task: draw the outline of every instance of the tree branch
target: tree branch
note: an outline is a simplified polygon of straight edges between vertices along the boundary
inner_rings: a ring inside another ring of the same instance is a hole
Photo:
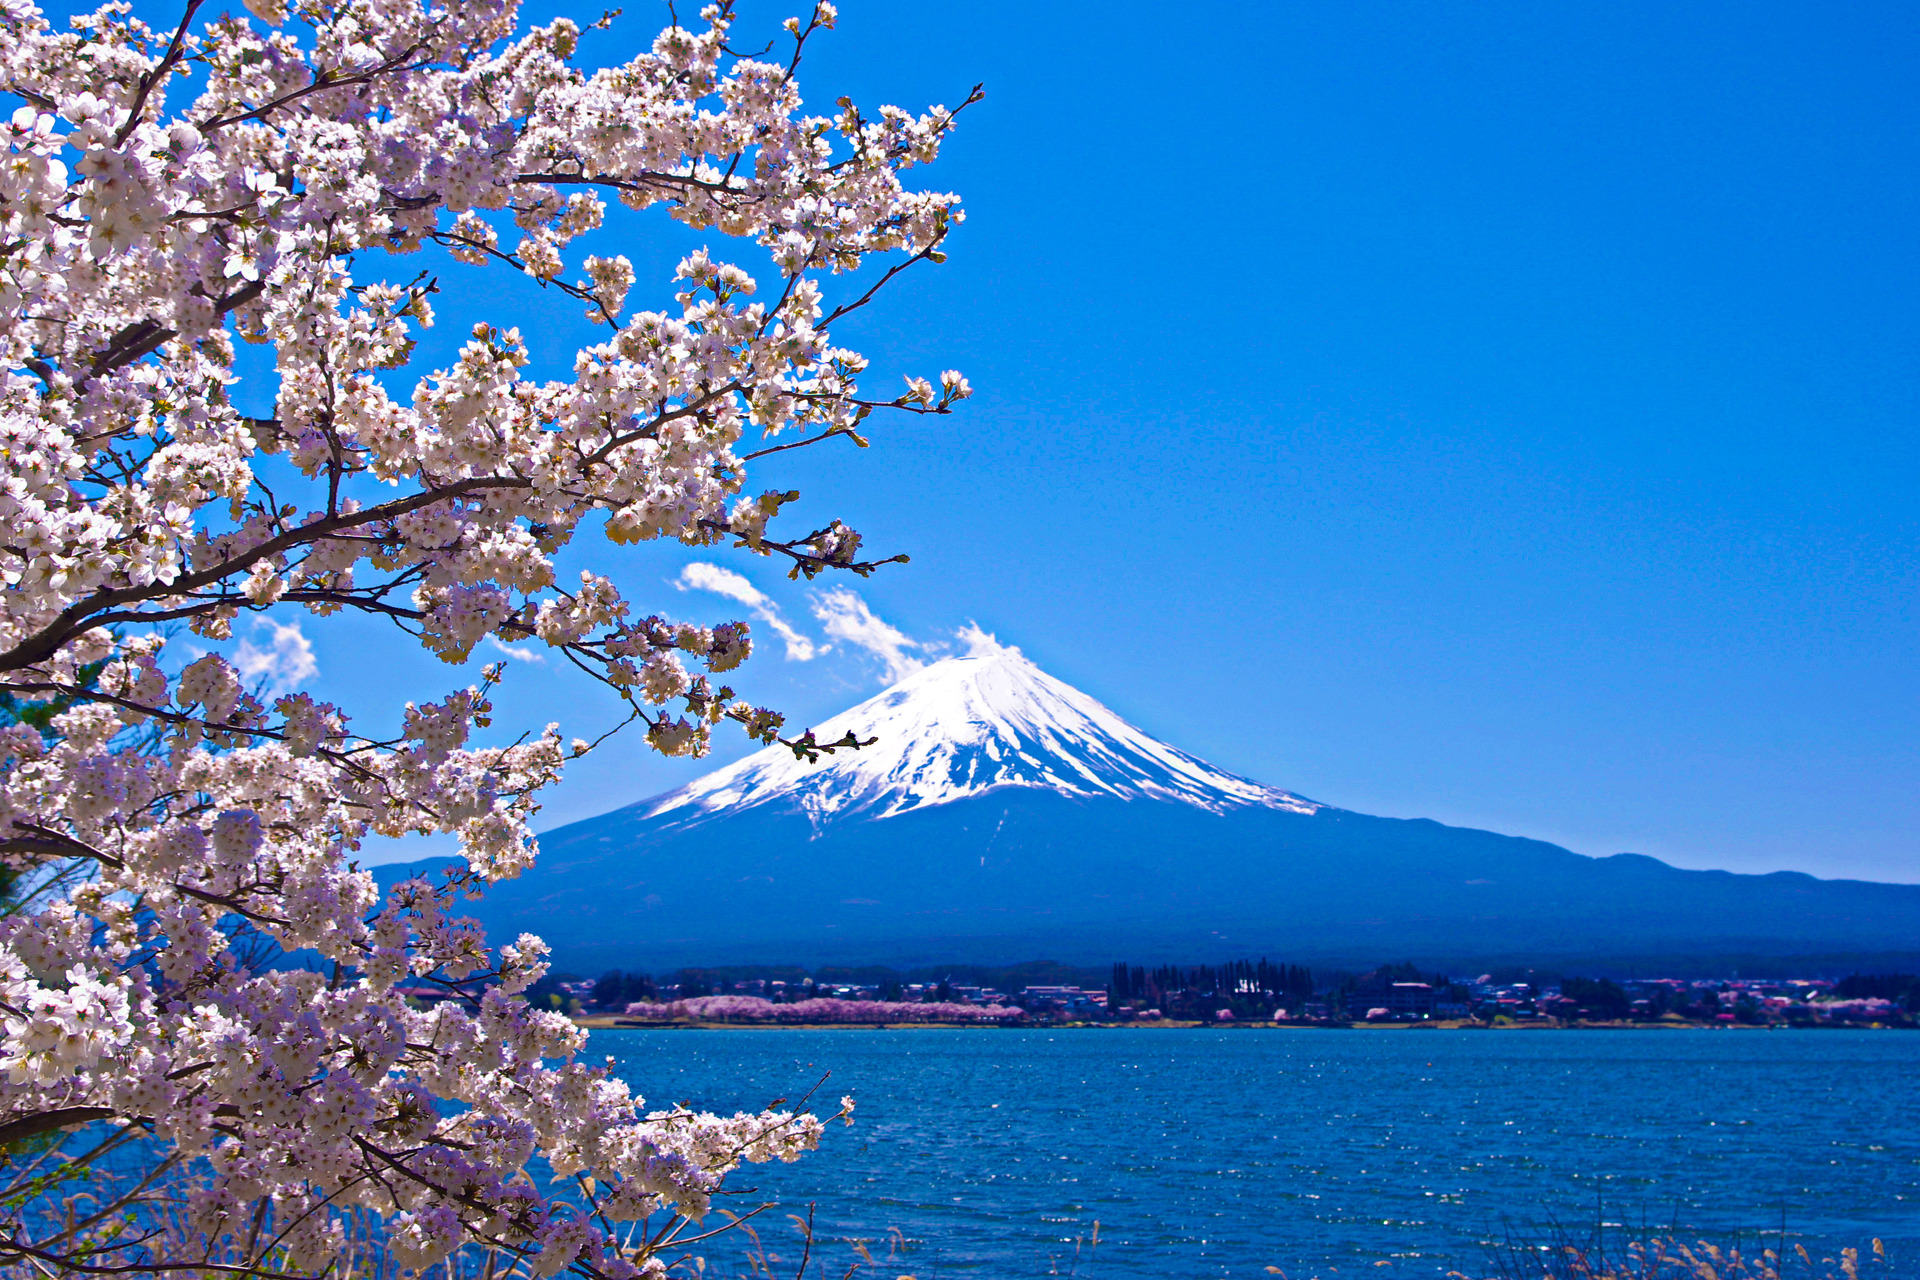
[[[0,1124],[0,1144],[9,1144],[72,1125],[83,1124],[112,1117],[116,1112],[110,1108],[98,1107],[69,1107],[19,1118]]]
[[[21,669],[49,659],[78,633],[93,627],[92,616],[139,601],[180,597],[247,570],[262,560],[341,531],[384,521],[444,501],[487,490],[529,488],[532,481],[518,476],[474,477],[352,513],[337,513],[298,527],[208,569],[146,587],[102,590],[69,606],[43,628],[0,655],[0,671]]]
[[[115,136],[113,146],[123,146],[139,122],[146,102],[153,90],[180,58],[189,24],[205,0],[188,0],[185,10],[166,52],[160,62],[143,77],[128,110],[127,119]]]

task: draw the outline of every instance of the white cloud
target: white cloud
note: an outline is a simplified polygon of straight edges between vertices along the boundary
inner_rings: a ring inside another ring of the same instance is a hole
[[[256,631],[263,628],[271,631],[271,640],[267,647],[256,646],[251,640],[242,640],[233,657],[233,664],[248,682],[264,681],[270,693],[286,693],[318,675],[318,666],[310,643],[304,635],[298,621],[283,625],[260,617],[255,624]]]
[[[771,602],[741,574],[723,567],[704,562],[693,562],[684,567],[676,584],[683,590],[703,590],[724,596],[753,607],[767,607]]]
[[[825,650],[825,646],[819,646],[809,637],[798,631],[789,624],[773,605],[769,605],[764,609],[755,611],[756,615],[785,642],[786,658],[795,661],[809,661]]]
[[[693,562],[684,567],[675,584],[682,590],[698,590],[717,594],[743,604],[785,643],[787,659],[794,661],[808,661],[828,650],[789,624],[775,603],[741,574],[717,565],[704,562]]]
[[[1005,653],[1018,656],[1020,652],[1017,646],[1000,644],[994,634],[986,631],[971,620],[955,633],[959,642],[964,647],[964,657],[989,657]]]
[[[487,638],[490,647],[513,659],[544,665],[547,657],[529,644],[510,646],[493,634],[489,634]]]
[[[891,683],[922,669],[926,663],[905,650],[926,648],[874,615],[863,599],[850,589],[841,587],[815,595],[811,608],[829,635],[866,650],[881,661],[886,679]]]

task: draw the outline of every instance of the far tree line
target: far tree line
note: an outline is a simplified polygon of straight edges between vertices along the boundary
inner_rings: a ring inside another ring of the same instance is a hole
[[[1357,1020],[1393,1000],[1394,989],[1423,988],[1434,1012],[1469,1006],[1481,990],[1403,961],[1358,973],[1342,970],[1316,972],[1307,966],[1258,958],[1213,964],[1140,966],[1116,961],[1106,973],[1045,962],[1006,967],[975,966],[901,971],[882,966],[824,967],[812,972],[798,966],[683,968],[658,974],[635,970],[608,970],[592,981],[572,973],[551,973],[529,990],[535,1005],[576,1012],[613,1012],[639,1002],[680,1000],[747,991],[779,1004],[832,996],[893,1001],[985,1000],[1043,1010],[1071,1008],[1074,1017],[1133,1017],[1156,1011],[1166,1019],[1266,1019],[1285,1009],[1293,1019]],[[1553,977],[1531,972],[1502,989],[1528,999],[1551,995],[1543,1009],[1594,1020],[1683,1018],[1690,1020],[1764,1020],[1752,991],[1636,982],[1629,987],[1609,977]],[[1888,1000],[1907,1015],[1920,1014],[1920,974],[1856,974],[1833,983],[1822,995],[1829,1000]]]
[[[1359,1014],[1382,1001],[1396,983],[1425,985],[1437,999],[1465,1002],[1467,991],[1444,975],[1426,973],[1410,962],[1388,964],[1363,972],[1335,971],[1318,974],[1305,965],[1273,963],[1263,958],[1212,965],[1148,967],[1114,963],[1107,986],[1110,1011],[1158,1009],[1165,1017],[1176,1019],[1207,1019],[1229,1014],[1235,1019],[1268,1018],[1283,1009],[1297,1015],[1309,1010],[1332,1015]]]

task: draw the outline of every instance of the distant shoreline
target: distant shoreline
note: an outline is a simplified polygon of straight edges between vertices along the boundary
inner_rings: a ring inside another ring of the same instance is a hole
[[[1731,1031],[1754,1032],[1785,1031],[1899,1031],[1906,1027],[1854,1023],[1808,1026],[1689,1023],[1569,1022],[1538,1020],[1497,1026],[1474,1021],[1364,1022],[1307,1025],[1290,1023],[1165,1020],[1120,1023],[1080,1022],[1025,1024],[1012,1023],[942,1022],[806,1023],[645,1020],[611,1016],[586,1016],[573,1019],[582,1029],[597,1030],[694,1031],[705,1030],[794,1031],[880,1031],[973,1030],[988,1032],[1009,1030],[1088,1031],[1142,1029],[1295,1032],[1329,1030],[1366,1032],[1399,1031],[1545,1032],[1552,1031]]]

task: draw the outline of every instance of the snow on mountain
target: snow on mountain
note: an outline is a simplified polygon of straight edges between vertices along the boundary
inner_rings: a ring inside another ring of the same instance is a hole
[[[644,804],[644,817],[676,824],[780,802],[806,813],[817,827],[840,817],[879,819],[1008,787],[1043,789],[1067,796],[1173,801],[1216,813],[1257,806],[1310,815],[1323,807],[1309,800],[1220,770],[1135,728],[1089,696],[1048,675],[1013,648],[981,638],[970,655],[937,661],[816,728],[817,741],[833,742],[851,731],[875,744],[857,751],[843,749],[810,764],[777,744]]]

